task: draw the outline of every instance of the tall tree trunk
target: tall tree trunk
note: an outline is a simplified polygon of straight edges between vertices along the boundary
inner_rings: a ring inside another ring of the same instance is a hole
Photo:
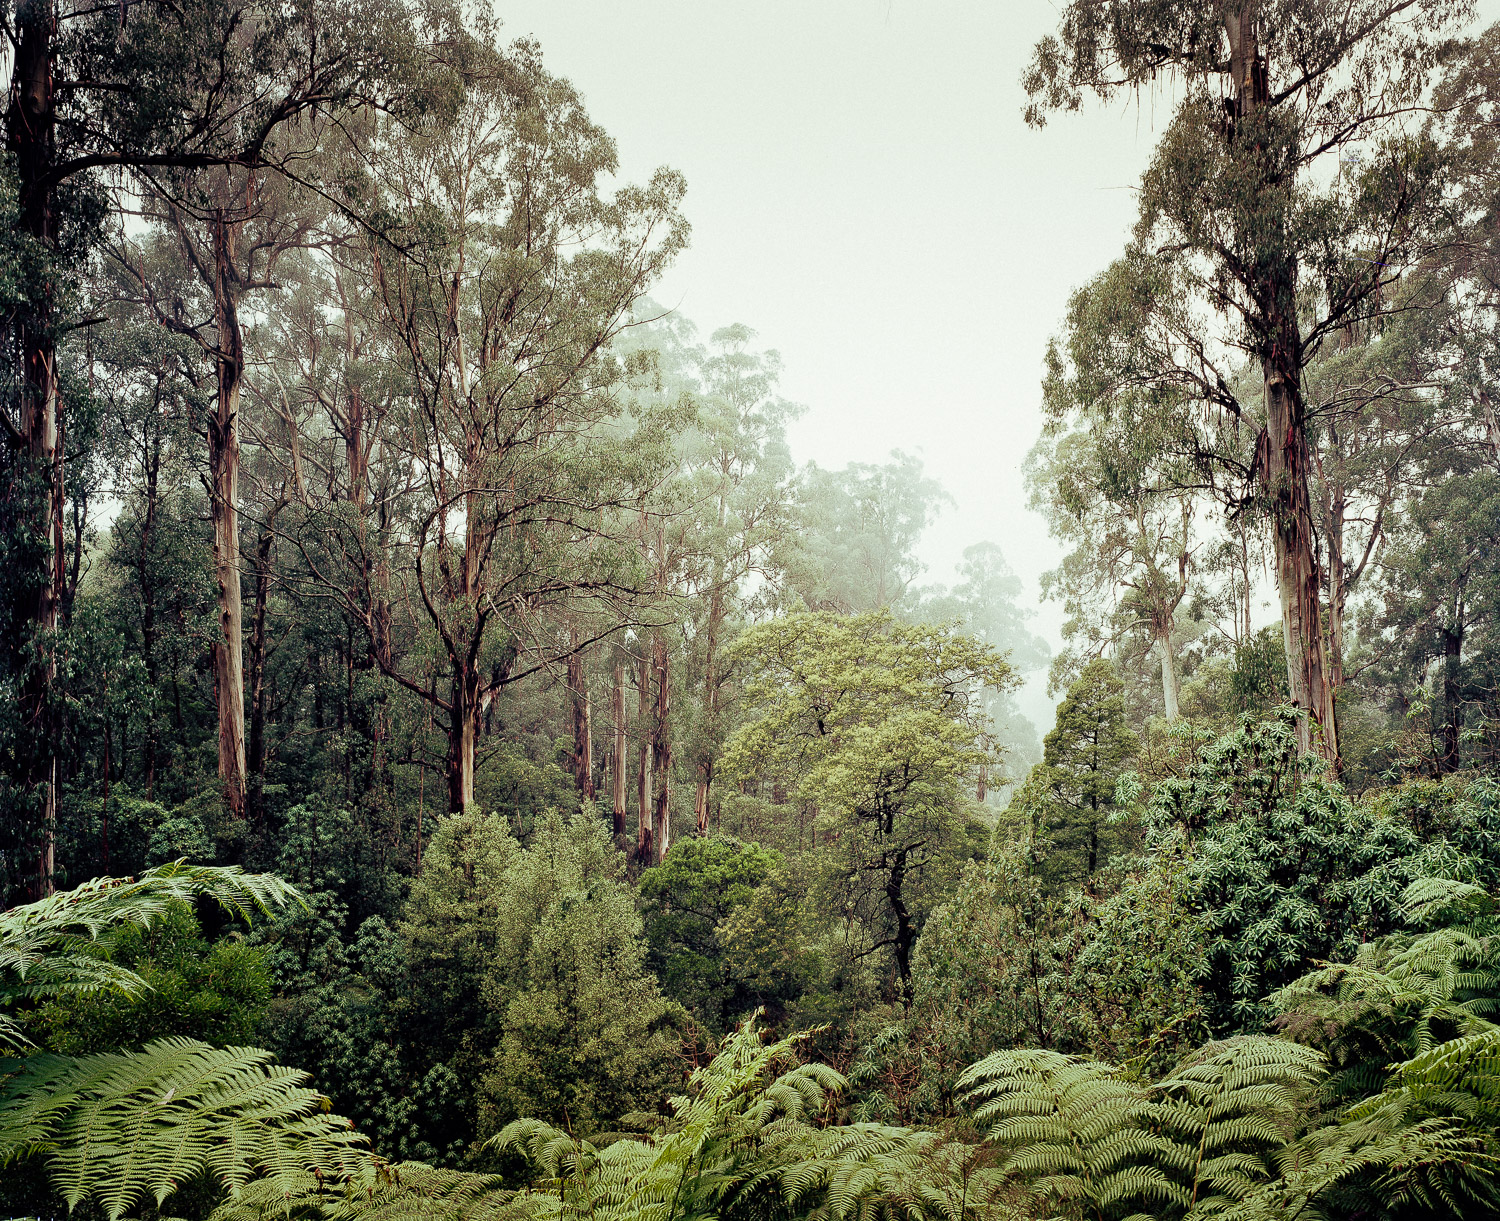
[[[696,787],[694,802],[695,824],[695,834],[700,838],[708,836],[708,798],[709,788],[708,769],[711,765],[706,761],[700,765],[700,778]]]
[[[624,852],[627,848],[626,828],[627,808],[627,755],[624,674],[623,661],[617,660],[615,664],[612,697],[613,743],[611,765],[613,833],[616,844]]]
[[[461,813],[474,802],[475,753],[482,712],[479,677],[468,658],[454,658],[453,663],[455,671],[451,687],[451,705],[449,711],[447,770],[448,794],[448,811],[454,814]]]
[[[572,650],[567,661],[567,683],[570,701],[572,728],[574,742],[572,756],[575,785],[582,800],[592,800],[595,795],[593,772],[591,705],[584,672],[584,657],[578,645],[577,629],[570,629]]]
[[[1443,750],[1439,765],[1440,773],[1454,773],[1460,768],[1463,713],[1461,694],[1461,658],[1463,638],[1463,627],[1454,630],[1445,629],[1441,632],[1444,646],[1443,663],[1443,691],[1445,718],[1443,734]]]
[[[219,728],[218,769],[225,801],[232,818],[244,817],[246,790],[245,719],[238,501],[240,458],[238,415],[244,368],[243,340],[238,315],[238,282],[234,267],[236,227],[220,209],[213,217],[214,292],[217,338],[216,367],[217,395],[216,410],[208,422],[210,506],[213,528],[213,553],[218,600],[219,637],[214,641],[213,658]]]
[[[1344,555],[1344,531],[1346,504],[1346,492],[1341,482],[1333,488],[1327,507],[1326,539],[1328,603],[1327,607],[1329,684],[1336,695],[1342,688],[1344,681],[1344,618],[1348,593]]]
[[[266,753],[265,739],[266,711],[265,677],[267,645],[266,623],[274,541],[273,516],[269,515],[258,536],[255,557],[254,598],[248,667],[250,694],[250,721],[248,755],[248,812],[252,822],[258,826],[263,815],[263,794]]]
[[[652,821],[652,850],[654,862],[659,864],[666,858],[670,844],[670,801],[672,750],[670,727],[670,668],[665,637],[658,633],[653,645],[653,666],[656,676],[656,703],[652,726],[653,764],[656,780],[655,802]]]
[[[148,437],[144,456],[145,474],[145,505],[136,562],[141,601],[142,658],[148,682],[148,704],[143,746],[146,779],[145,796],[148,801],[153,800],[157,750],[157,710],[158,670],[155,653],[156,637],[156,593],[152,571],[159,500],[158,485],[160,462],[160,439],[158,435]]]
[[[695,798],[695,834],[700,837],[708,836],[709,808],[719,730],[720,689],[716,668],[718,640],[726,613],[724,594],[725,575],[722,563],[718,567],[710,599],[707,623],[703,686],[703,700],[707,730],[702,748],[703,754],[699,764],[699,781]],[[722,534],[727,511],[726,499],[721,495],[719,510],[719,527]]]
[[[1261,358],[1267,425],[1258,442],[1257,465],[1263,496],[1271,512],[1274,555],[1292,700],[1305,714],[1298,725],[1302,747],[1316,750],[1337,769],[1339,758],[1333,687],[1330,680],[1320,599],[1321,577],[1317,560],[1309,486],[1310,458],[1301,381],[1302,344],[1296,311],[1297,271],[1294,261],[1273,250],[1252,274],[1257,315],[1252,321],[1262,347]],[[1270,102],[1267,58],[1259,43],[1258,4],[1247,3],[1223,17],[1231,55],[1231,69],[1236,91],[1229,141],[1239,138],[1240,121],[1251,119]],[[1270,176],[1256,186],[1268,196],[1291,185]],[[1275,235],[1254,235],[1257,245],[1275,241]],[[1240,156],[1259,158],[1261,149],[1250,149]]]
[[[56,730],[52,693],[55,672],[53,644],[66,578],[64,540],[61,426],[59,411],[55,337],[55,287],[48,274],[33,300],[23,304],[14,323],[20,361],[19,469],[22,482],[16,501],[26,506],[23,516],[43,548],[20,610],[29,627],[29,638],[16,643],[29,654],[22,658],[21,707],[24,739],[20,744],[18,778],[24,788],[40,797],[39,819],[26,838],[36,847],[37,874],[30,888],[35,898],[51,894],[55,828]],[[6,115],[6,138],[18,179],[19,227],[44,253],[56,250],[57,220],[54,191],[48,180],[55,153],[54,5],[35,0],[15,12],[19,38],[13,55],[11,92]]]
[[[1316,556],[1308,478],[1309,452],[1300,392],[1285,370],[1270,368],[1266,374],[1267,430],[1259,453],[1263,480],[1271,505],[1275,561],[1292,702],[1306,713],[1299,730],[1303,750],[1315,750],[1337,768],[1339,759],[1334,693],[1327,657],[1320,596],[1321,576]]]
[[[652,800],[654,789],[652,781],[653,744],[651,685],[651,661],[649,655],[643,648],[638,678],[638,735],[639,739],[637,784],[638,794],[637,860],[643,867],[652,864]]]
[[[1166,720],[1174,721],[1180,718],[1180,680],[1177,669],[1175,651],[1171,645],[1169,636],[1159,636],[1157,642],[1161,673]]]

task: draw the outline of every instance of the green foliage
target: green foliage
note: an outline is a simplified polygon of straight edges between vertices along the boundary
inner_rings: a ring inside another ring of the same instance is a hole
[[[247,874],[236,867],[211,867],[174,863],[151,869],[136,879],[100,878],[39,901],[0,912],[0,1010],[108,991],[138,992],[145,984],[136,972],[101,955],[127,928],[146,929],[172,913],[174,906],[201,896],[243,920],[297,898],[295,890],[274,876]],[[14,1012],[0,1011],[0,1044],[20,1048],[30,1042]]]
[[[745,688],[750,717],[727,744],[722,765],[727,778],[770,780],[785,784],[791,799],[816,811],[832,842],[825,856],[829,877],[837,879],[843,913],[857,920],[862,954],[891,947],[900,991],[910,988],[910,953],[923,918],[942,882],[938,876],[966,854],[966,788],[979,769],[990,763],[983,689],[1011,686],[1014,673],[994,649],[943,627],[900,624],[884,611],[846,618],[827,613],[799,613],[746,630],[731,652],[750,669]]]
[[[621,1139],[600,1148],[530,1119],[511,1124],[496,1137],[497,1146],[524,1152],[536,1168],[536,1214],[540,1219],[585,1217],[669,1221],[677,1217],[748,1221],[769,1216],[866,1217],[891,1197],[919,1200],[908,1183],[935,1141],[934,1135],[874,1125],[818,1126],[827,1097],[845,1084],[831,1068],[815,1063],[788,1066],[798,1041],[794,1038],[764,1045],[752,1021],[732,1036],[712,1062],[692,1074],[687,1094],[671,1099],[671,1121],[662,1122],[648,1139]]]
[[[112,1219],[150,1198],[159,1206],[169,1195],[201,1179],[220,1191],[235,1191],[252,1178],[299,1172],[337,1173],[356,1159],[361,1141],[346,1119],[327,1114],[327,1099],[304,1085],[307,1073],[273,1064],[269,1053],[250,1048],[217,1049],[187,1037],[152,1040],[138,1051],[100,1052],[79,1056],[20,1052],[0,1061],[0,1167],[40,1161],[53,1188],[71,1208],[88,1199]],[[202,897],[242,917],[294,899],[296,892],[275,878],[179,863],[155,868],[137,880],[104,878],[0,914],[0,1004],[8,1009],[45,1002],[41,1017],[60,1015],[76,1041],[100,1044],[113,1032],[135,1044],[153,1020],[191,1021],[200,1015],[175,1009],[169,996],[155,1013],[141,1014],[142,995],[151,987],[152,964],[137,953],[155,936],[184,955],[192,949],[197,930],[184,908],[187,900]],[[105,1010],[102,1021],[87,1022],[90,1012],[58,1014],[69,999],[90,1006],[122,993],[128,1003],[123,1015]],[[0,1013],[12,1048],[28,1041],[15,1012]],[[188,1001],[206,1009],[202,989]],[[246,1021],[247,1014],[230,1012],[226,1022]]]
[[[1164,1070],[1204,1036],[1203,999],[1197,982],[1202,972],[1201,931],[1191,906],[1193,888],[1183,861],[1171,858],[1145,864],[1117,879],[1107,895],[1061,899],[1048,893],[1032,859],[1015,847],[997,843],[984,866],[969,865],[953,899],[932,916],[917,947],[913,1003],[894,1043],[871,1046],[853,1075],[867,1090],[861,1105],[907,1118],[953,1114],[955,1082],[967,1066],[1000,1048],[1033,1047],[1125,1063],[1137,1077]]]
[[[168,1036],[193,1037],[216,1046],[245,1045],[256,1037],[270,1000],[271,983],[264,952],[235,934],[210,943],[187,905],[178,905],[146,927],[125,926],[111,940],[108,951],[111,962],[134,971],[143,987],[133,992],[103,992],[48,1002],[32,1018],[33,1027],[48,1049],[68,1056],[130,1048]]]
[[[1496,906],[1491,896],[1472,884],[1428,878],[1409,886],[1405,906],[1413,921],[1431,926],[1424,932],[1397,932],[1363,948],[1352,964],[1324,966],[1283,989],[1274,999],[1284,1013],[1278,1023],[1287,1035],[1325,1051],[1333,1067],[1320,1092],[1337,1122],[1312,1129],[1284,1158],[1284,1182],[1266,1199],[1262,1215],[1283,1215],[1277,1209],[1313,1208],[1328,1216],[1359,1214],[1375,1216],[1446,1215],[1493,1211],[1497,1201],[1498,1153],[1496,1027],[1489,1017],[1500,1002],[1495,954]]]
[[[304,1086],[308,1074],[272,1063],[268,1052],[244,1048],[216,1049],[188,1038],[154,1041],[140,1051],[69,1058],[44,1054],[0,1063],[0,1167],[30,1157],[45,1158],[53,1184],[71,1208],[85,1200],[95,1201],[111,1219],[149,1198],[159,1205],[172,1193],[202,1175],[231,1192],[258,1175],[274,1178],[307,1170],[334,1175],[357,1159],[363,1141],[346,1118],[329,1114],[326,1097]]]
[[[765,983],[777,970],[768,964],[752,968],[754,979],[743,977],[725,955],[725,925],[751,902],[757,890],[781,863],[781,855],[755,844],[718,837],[688,839],[674,847],[666,862],[642,872],[637,885],[651,967],[665,992],[714,1030],[724,1031],[732,1022],[777,996],[766,993]],[[733,932],[742,959],[756,938],[747,922],[741,919]]]
[[[569,818],[553,813],[541,822],[524,850],[511,837],[500,819],[472,812],[441,821],[399,929],[406,962],[395,1014],[412,1074],[420,1081],[439,1074],[469,1095],[448,1103],[446,1113],[423,1118],[425,1141],[443,1157],[454,1157],[477,1135],[483,1138],[518,1116],[531,1115],[593,1133],[615,1116],[651,1107],[677,1077],[680,1010],[662,997],[646,966],[640,919],[624,879],[622,859],[597,821],[580,814]]]
[[[333,1179],[312,1173],[290,1174],[251,1183],[214,1209],[209,1221],[268,1221],[289,1215],[319,1221],[474,1221],[524,1221],[530,1214],[526,1199],[507,1189],[501,1176],[434,1167],[420,1162],[388,1163],[377,1157],[367,1157],[352,1172]]]
[[[1123,684],[1108,659],[1097,658],[1086,665],[1057,709],[1055,728],[1045,737],[1043,762],[1035,769],[1018,801],[1033,820],[1033,832],[1052,841],[1043,865],[1053,886],[1090,885],[1098,869],[1129,841],[1117,815],[1115,791],[1120,777],[1139,751],[1139,740],[1127,722]]]
[[[809,910],[818,903],[805,878],[789,865],[777,869],[722,921],[718,929],[726,969],[742,990],[772,1014],[789,1009],[801,1024],[841,1003],[826,990],[830,950],[821,934],[828,924]]]
[[[1228,691],[1230,708],[1236,714],[1264,715],[1287,700],[1287,673],[1284,637],[1279,627],[1268,627],[1262,629],[1235,651],[1233,668],[1229,676]]]
[[[1496,850],[1483,836],[1460,849],[1442,841],[1424,843],[1411,823],[1358,804],[1298,752],[1294,724],[1285,718],[1257,723],[1250,721],[1205,745],[1183,778],[1163,781],[1152,794],[1149,818],[1159,827],[1186,837],[1207,941],[1206,991],[1212,1028],[1221,1033],[1259,1029],[1271,1014],[1266,997],[1305,972],[1316,959],[1351,959],[1362,942],[1399,927],[1403,892],[1416,879],[1457,870],[1471,872]]]

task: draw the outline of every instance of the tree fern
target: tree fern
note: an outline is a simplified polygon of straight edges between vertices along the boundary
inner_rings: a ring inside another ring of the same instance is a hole
[[[821,1127],[816,1124],[827,1096],[845,1085],[841,1076],[823,1064],[801,1064],[774,1071],[792,1060],[798,1036],[764,1046],[752,1021],[730,1037],[721,1053],[692,1076],[687,1094],[672,1100],[672,1117],[645,1139],[622,1138],[600,1148],[531,1119],[512,1123],[495,1138],[495,1147],[523,1153],[539,1172],[528,1199],[541,1221],[589,1218],[593,1221],[682,1221],[689,1218],[758,1221],[792,1215],[841,1221],[880,1211],[920,1211],[938,1198],[922,1194],[915,1182],[924,1155],[937,1141],[936,1135],[873,1124]]]
[[[1495,1180],[1500,1161],[1494,1148],[1494,1129],[1500,1106],[1500,1032],[1489,1031],[1443,1044],[1395,1068],[1391,1087],[1346,1109],[1335,1124],[1317,1128],[1279,1152],[1280,1177],[1249,1196],[1227,1215],[1237,1218],[1405,1218],[1419,1216],[1492,1216],[1500,1209]]]
[[[1117,1069],[1099,1062],[1045,1050],[1024,1049],[995,1052],[971,1067],[959,1079],[958,1088],[979,1119],[990,1124],[988,1139],[1003,1149],[1002,1173],[1024,1182],[1040,1205],[1069,1215],[1118,1216],[1138,1210],[1130,1205],[1177,1208],[1187,1199],[1181,1184],[1166,1172],[1176,1159],[1169,1141],[1149,1126],[1152,1103],[1143,1088],[1124,1080]]]
[[[1420,1054],[1451,1038],[1493,1029],[1493,1017],[1500,1008],[1500,942],[1489,930],[1459,927],[1438,929],[1414,938],[1393,938],[1362,948],[1353,963],[1324,965],[1275,994],[1272,1001],[1284,1013],[1280,1024],[1295,1036],[1325,1044],[1341,1070],[1357,1074],[1360,1064],[1383,1075],[1384,1065]],[[1345,1093],[1378,1088],[1380,1082],[1354,1078]]]
[[[1314,1050],[1283,1039],[1245,1036],[1205,1047],[1186,1060],[1176,1072],[1151,1090],[1157,1100],[1149,1114],[1149,1122],[1168,1139],[1173,1158],[1170,1169],[1186,1191],[1186,1210],[1191,1214],[1215,1213],[1245,1199],[1278,1174],[1278,1152],[1294,1139],[1315,1084],[1325,1075],[1325,1059]]]
[[[1283,1040],[1247,1037],[1209,1046],[1188,1059],[1172,1076],[1150,1089],[1122,1080],[1118,1070],[1098,1062],[1035,1049],[996,1052],[971,1068],[958,1083],[979,1119],[990,1122],[988,1139],[1003,1150],[1002,1172],[1026,1185],[1039,1207],[1072,1216],[1121,1217],[1147,1212],[1159,1218],[1207,1215],[1245,1198],[1276,1173],[1275,1153],[1293,1137],[1298,1111],[1322,1069],[1318,1053]]]
[[[327,1114],[328,1100],[304,1084],[308,1074],[272,1063],[268,1052],[242,1048],[218,1049],[185,1038],[152,1042],[141,1051],[70,1058],[42,1054],[0,1064],[0,1167],[34,1155],[46,1159],[53,1185],[71,1208],[87,1198],[113,1219],[146,1198],[159,1204],[183,1185],[205,1175],[232,1193],[256,1177],[294,1180],[302,1173],[339,1177],[358,1169],[363,1141],[346,1118]]]
[[[530,1221],[534,1214],[532,1197],[506,1189],[500,1176],[439,1168],[420,1163],[389,1164],[373,1156],[365,1158],[354,1173],[338,1179],[308,1173],[254,1182],[226,1200],[210,1215],[209,1221],[279,1221],[291,1217],[324,1221]]]

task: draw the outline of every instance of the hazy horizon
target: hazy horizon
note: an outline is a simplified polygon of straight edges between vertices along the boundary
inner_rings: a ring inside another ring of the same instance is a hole
[[[795,458],[828,466],[883,461],[894,448],[917,454],[954,500],[923,539],[924,582],[950,583],[964,547],[986,539],[997,543],[1022,579],[1036,632],[1058,646],[1059,609],[1038,602],[1038,577],[1061,557],[1041,518],[1027,510],[1021,466],[1040,429],[1040,382],[1045,345],[1060,323],[1069,295],[1118,254],[1135,216],[1134,188],[1170,108],[1159,96],[1059,117],[1039,132],[1023,123],[1021,75],[1034,44],[1057,20],[1051,5],[1001,6],[946,0],[923,5],[839,0],[814,6],[777,2],[748,11],[669,0],[628,7],[594,0],[497,4],[507,37],[535,37],[551,70],[569,78],[619,147],[622,179],[639,181],[663,163],[685,174],[692,243],[651,295],[708,332],[733,322],[745,323],[784,358],[783,394],[809,408],[790,433]],[[1052,706],[1037,675],[1023,695],[1024,710],[1046,732]]]

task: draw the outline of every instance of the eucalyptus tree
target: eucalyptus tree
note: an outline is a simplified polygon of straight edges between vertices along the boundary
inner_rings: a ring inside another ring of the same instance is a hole
[[[393,638],[392,538],[413,486],[414,471],[389,444],[407,406],[406,381],[391,334],[369,289],[374,273],[374,247],[365,228],[350,217],[330,213],[319,220],[309,250],[290,251],[257,319],[255,345],[245,382],[250,409],[244,416],[245,435],[255,443],[248,472],[256,502],[252,606],[246,670],[250,723],[247,744],[252,795],[262,783],[270,749],[267,738],[274,588],[295,606],[319,608],[323,614],[300,616],[311,654],[331,647],[328,662],[344,674],[335,719],[350,730],[341,742],[346,788],[379,806],[391,790],[392,689],[385,679],[363,681],[378,671],[378,657],[403,655],[413,647],[411,632]],[[369,761],[362,781],[352,772],[354,755]],[[419,792],[425,791],[425,760],[414,737],[420,771]],[[329,600],[328,585],[341,592]]]
[[[391,130],[374,151],[368,181],[385,221],[371,248],[372,292],[401,373],[403,403],[381,441],[390,460],[411,471],[416,485],[392,534],[392,616],[415,643],[403,654],[386,645],[366,591],[319,561],[310,533],[297,540],[315,583],[339,602],[371,642],[379,669],[433,708],[443,721],[449,810],[459,812],[473,801],[476,746],[484,711],[497,692],[562,658],[540,625],[581,600],[617,607],[642,588],[626,541],[617,530],[619,509],[640,501],[665,461],[666,432],[652,419],[633,426],[621,416],[617,392],[626,371],[607,349],[637,301],[687,238],[678,209],[683,182],[669,170],[605,196],[599,180],[616,169],[615,145],[587,116],[573,87],[546,72],[533,45],[517,44],[476,65],[456,118],[425,130]]]
[[[924,568],[914,552],[923,532],[950,498],[936,481],[924,475],[920,459],[895,450],[886,464],[851,463],[840,470],[828,470],[811,463],[803,470],[797,491],[798,525],[779,558],[786,590],[810,609],[855,614],[884,609],[903,610],[917,593],[914,584]]]
[[[247,369],[246,328],[241,315],[253,306],[253,296],[272,287],[288,252],[306,247],[314,238],[323,202],[279,174],[228,167],[189,171],[141,171],[137,177],[146,189],[144,211],[159,241],[150,265],[137,244],[122,237],[112,253],[137,281],[136,296],[151,317],[195,346],[203,369],[185,366],[186,375],[203,384],[204,409],[194,423],[205,439],[206,475],[219,627],[211,650],[218,729],[218,773],[227,810],[233,819],[245,816],[247,791],[241,539],[242,404]],[[312,156],[311,141],[282,130],[275,144],[299,143],[304,156]]]
[[[923,590],[921,599],[909,615],[913,622],[956,623],[963,632],[1000,652],[1017,675],[1035,672],[1045,667],[1052,651],[1046,641],[1033,633],[1028,621],[1035,613],[1021,606],[1022,583],[997,544],[985,540],[965,548],[958,569],[959,581],[951,587],[938,586]],[[998,745],[1005,751],[1008,763],[1032,764],[1039,758],[1040,745],[1035,725],[1019,710],[1013,690],[988,688],[982,694]],[[1009,766],[1003,774],[981,769],[976,790],[977,799],[983,803],[989,790],[1010,784],[1017,770]]]
[[[213,608],[211,568],[200,531],[184,527],[202,512],[192,476],[197,454],[193,425],[203,412],[200,379],[193,377],[196,351],[190,340],[171,334],[127,304],[113,308],[110,327],[100,327],[92,353],[98,369],[101,407],[109,419],[106,445],[114,470],[111,492],[120,503],[105,550],[108,562],[119,574],[118,628],[126,654],[137,659],[144,675],[145,698],[134,708],[140,730],[138,763],[134,769],[123,745],[116,767],[150,801],[157,798],[157,782],[170,729],[182,730],[181,672],[201,656],[200,624]]]
[[[1044,435],[1027,460],[1032,507],[1047,518],[1051,534],[1072,548],[1057,568],[1043,577],[1043,596],[1061,599],[1068,617],[1062,631],[1074,646],[1056,661],[1052,684],[1083,667],[1091,658],[1126,647],[1131,639],[1143,639],[1147,653],[1156,652],[1161,676],[1162,706],[1169,721],[1179,717],[1181,624],[1178,616],[1190,589],[1200,538],[1195,537],[1196,502],[1193,493],[1131,465],[1124,451],[1088,432],[1078,431],[1059,436]]]
[[[18,560],[25,551],[24,576],[12,587],[15,646],[7,660],[26,706],[16,754],[17,789],[44,795],[45,811],[20,816],[20,823],[37,825],[43,843],[35,889],[45,893],[52,885],[45,862],[53,815],[56,725],[49,695],[56,667],[52,642],[66,588],[63,439],[68,430],[66,399],[61,395],[66,339],[82,312],[77,280],[125,176],[147,169],[268,166],[277,160],[273,137],[283,125],[313,114],[330,115],[377,99],[386,86],[403,80],[422,43],[413,9],[396,2],[306,4],[227,0],[185,6],[146,0],[107,6],[28,0],[4,7],[7,88],[6,143],[13,168],[3,193],[18,270],[6,315],[6,466]],[[434,8],[425,32],[453,34],[446,14]]]
[[[722,657],[727,635],[756,592],[751,585],[774,577],[773,556],[791,528],[790,492],[793,470],[784,430],[799,410],[775,393],[781,363],[777,353],[751,351],[754,332],[740,324],[715,331],[699,363],[700,385],[696,426],[683,439],[692,506],[691,534],[701,550],[692,581],[698,607],[693,626],[693,663],[699,691],[693,765],[697,771],[694,805],[696,833],[706,835],[718,753],[726,735],[726,696],[732,674]]]
[[[1281,0],[1212,4],[1182,0],[1076,0],[1064,9],[1057,34],[1040,41],[1024,82],[1031,98],[1027,119],[1040,126],[1051,112],[1078,109],[1087,91],[1105,99],[1166,76],[1181,85],[1181,100],[1141,183],[1140,214],[1130,254],[1121,268],[1136,298],[1136,316],[1121,319],[1120,343],[1100,346],[1082,410],[1105,417],[1153,403],[1187,421],[1206,413],[1255,436],[1253,453],[1203,458],[1246,486],[1270,523],[1293,701],[1306,712],[1302,736],[1330,760],[1339,759],[1333,683],[1324,628],[1312,493],[1311,417],[1304,370],[1334,335],[1381,312],[1384,293],[1431,242],[1433,213],[1445,180],[1442,161],[1408,117],[1423,105],[1446,39],[1471,12],[1467,0],[1363,0],[1336,6]],[[1236,386],[1246,368],[1253,371],[1259,405]],[[1358,147],[1362,161],[1333,173]]]
[[[1433,770],[1439,774],[1458,770],[1467,757],[1495,751],[1494,688],[1486,689],[1485,672],[1492,677],[1500,654],[1500,559],[1494,544],[1500,533],[1500,472],[1480,463],[1467,463],[1407,501],[1380,566],[1382,605],[1375,621],[1384,645],[1406,664],[1401,667],[1419,688],[1431,677],[1435,685]],[[1469,708],[1481,710],[1480,726],[1465,725]],[[1482,716],[1488,703],[1490,716]]]

